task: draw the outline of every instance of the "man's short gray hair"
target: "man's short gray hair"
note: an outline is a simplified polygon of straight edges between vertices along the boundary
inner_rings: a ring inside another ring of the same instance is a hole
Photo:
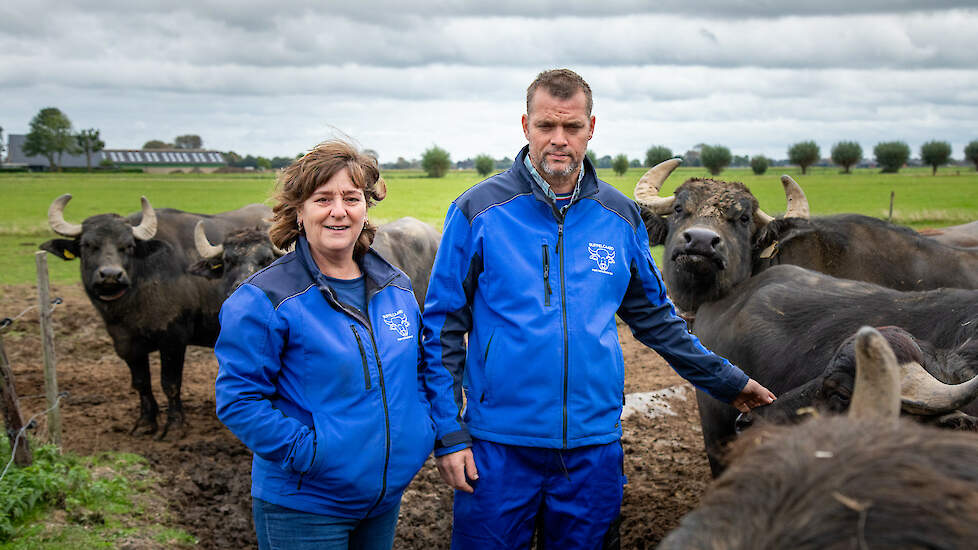
[[[586,98],[586,113],[590,117],[593,105],[592,93],[589,85],[580,75],[568,69],[554,69],[541,72],[527,89],[527,114],[530,114],[532,99],[537,89],[542,86],[546,91],[556,98],[565,100],[571,98],[579,91],[583,91]]]

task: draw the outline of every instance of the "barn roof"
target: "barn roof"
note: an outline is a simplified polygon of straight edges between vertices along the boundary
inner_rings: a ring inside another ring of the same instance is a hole
[[[183,167],[204,166],[222,166],[228,164],[222,152],[211,150],[166,149],[105,149],[92,155],[92,165],[96,166],[107,158],[118,166],[179,166]],[[6,164],[49,167],[47,158],[39,155],[29,156],[24,154],[22,148],[27,137],[23,134],[8,134],[8,156]],[[71,155],[63,154],[60,163],[64,167],[86,167],[86,158],[84,154]]]

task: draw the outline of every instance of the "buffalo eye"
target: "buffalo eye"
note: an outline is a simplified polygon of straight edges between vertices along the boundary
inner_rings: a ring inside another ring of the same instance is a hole
[[[683,211],[682,205],[678,203],[675,203],[673,209],[676,214],[681,214]]]
[[[746,224],[750,222],[750,216],[746,214],[742,214],[740,217],[740,222]]]

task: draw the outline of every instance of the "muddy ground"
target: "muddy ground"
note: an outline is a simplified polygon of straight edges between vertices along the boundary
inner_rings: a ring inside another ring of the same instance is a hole
[[[129,436],[129,430],[138,414],[138,398],[131,388],[128,368],[114,353],[108,335],[80,285],[55,285],[51,294],[65,300],[54,312],[59,390],[69,392],[62,409],[63,447],[81,455],[107,450],[132,452],[144,455],[160,477],[170,516],[184,529],[197,537],[201,549],[251,548],[255,546],[250,510],[250,452],[216,419],[213,384],[218,367],[211,349],[193,347],[188,350],[182,392],[188,425],[187,435],[178,440],[156,441],[148,436]],[[636,414],[624,420],[625,471],[629,481],[624,494],[622,534],[623,549],[652,548],[696,503],[710,480],[702,443],[693,391],[679,391],[679,397],[669,401],[674,414],[652,418]],[[439,479],[431,458],[405,493],[395,548],[434,550],[448,548],[452,494]],[[28,417],[44,410],[42,359],[36,308],[24,314],[2,338],[13,369],[24,415]],[[626,327],[618,326],[626,363],[625,393],[644,392],[685,384],[656,354],[635,341]],[[36,289],[29,285],[0,287],[0,317],[12,317],[36,303]],[[152,358],[154,392],[163,407],[166,401],[159,386],[159,360],[155,353]],[[47,429],[42,417],[36,435],[43,436]]]

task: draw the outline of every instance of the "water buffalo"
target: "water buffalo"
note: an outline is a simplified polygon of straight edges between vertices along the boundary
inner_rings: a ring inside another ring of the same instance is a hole
[[[154,209],[143,196],[141,212],[124,217],[114,214],[101,214],[89,217],[80,224],[67,223],[62,212],[72,195],[66,194],[52,201],[48,214],[49,225],[54,232],[69,238],[48,240],[39,247],[65,260],[80,259],[82,283],[93,305],[101,316],[113,341],[115,352],[129,365],[133,387],[140,395],[140,414],[130,433],[134,433],[142,426],[162,440],[172,428],[182,432],[184,421],[180,392],[186,345],[213,346],[218,333],[218,312],[224,296],[218,283],[188,274],[186,266],[198,259],[192,230],[201,220],[213,239],[219,240],[238,227],[254,225],[271,213],[268,207],[256,204],[216,215],[195,214],[172,209]],[[149,353],[159,350],[161,361],[161,384],[168,401],[167,420],[162,432],[158,430],[157,417],[159,409],[150,386]]]
[[[970,290],[937,290],[905,293],[867,283],[839,279],[792,265],[769,265],[774,261],[793,262],[848,278],[883,279],[897,287],[901,281],[913,287],[942,286],[952,274],[961,278],[977,275],[962,272],[969,261],[956,254],[961,250],[945,246],[905,229],[874,220],[857,223],[860,217],[848,216],[810,219],[803,191],[789,176],[782,177],[788,204],[786,215],[776,220],[759,209],[757,200],[742,183],[692,179],[678,187],[673,197],[658,197],[658,189],[679,161],[672,160],[653,168],[640,180],[634,195],[641,204],[652,244],[664,244],[663,271],[668,293],[680,308],[695,313],[695,332],[704,345],[733,362],[755,379],[779,395],[815,379],[829,363],[837,346],[860,325],[898,325],[939,350],[952,350],[976,330],[978,311],[978,292]],[[722,444],[734,435],[735,409],[697,394],[706,449],[715,475],[721,470]],[[963,370],[958,376],[970,378],[975,374]]]
[[[783,265],[770,268],[742,282],[721,298],[699,305],[695,323],[695,332],[705,346],[728,359],[778,395],[803,386],[819,376],[831,362],[836,348],[859,327],[864,325],[901,327],[939,357],[972,357],[978,341],[978,291],[965,289],[942,289],[926,291],[903,292],[863,282],[840,279],[792,265]],[[734,436],[735,409],[697,393],[697,398],[707,452],[715,473],[721,470],[722,444]],[[978,372],[978,361],[972,360],[926,361],[922,367],[944,384],[956,384],[973,379]],[[973,391],[969,397],[950,406],[934,406],[925,413],[933,415],[949,414],[959,407],[972,416],[978,414]]]
[[[753,274],[778,264],[794,264],[842,278],[866,281],[901,290],[922,290],[946,287],[961,288],[978,288],[978,251],[952,247],[922,236],[910,229],[858,214],[810,217],[808,203],[800,186],[789,176],[781,176],[789,206],[783,217],[775,219],[760,210],[756,199],[742,183],[693,178],[680,185],[671,197],[659,197],[661,185],[680,161],[673,159],[653,168],[641,178],[634,191],[635,200],[641,205],[652,245],[664,244],[663,273],[670,296],[683,311],[695,312],[699,304],[724,295],[737,284]]]
[[[854,353],[857,365],[857,378],[849,416],[818,417],[801,425],[766,431],[739,439],[732,454],[730,466],[703,498],[698,508],[687,515],[659,546],[660,550],[684,549],[767,550],[786,548],[809,550],[832,548],[933,548],[952,549],[972,547],[978,535],[978,436],[972,433],[940,430],[897,419],[900,403],[897,361],[881,335],[865,327],[856,337]]]
[[[285,253],[271,243],[266,230],[253,229],[229,235],[222,244],[213,245],[200,229],[195,232],[197,250],[202,259],[189,268],[192,273],[206,277],[222,279],[227,296],[252,273],[267,265]],[[417,301],[422,308],[431,270],[440,240],[440,233],[433,227],[412,217],[403,217],[378,227],[372,247],[386,259],[406,273],[411,280]]]

